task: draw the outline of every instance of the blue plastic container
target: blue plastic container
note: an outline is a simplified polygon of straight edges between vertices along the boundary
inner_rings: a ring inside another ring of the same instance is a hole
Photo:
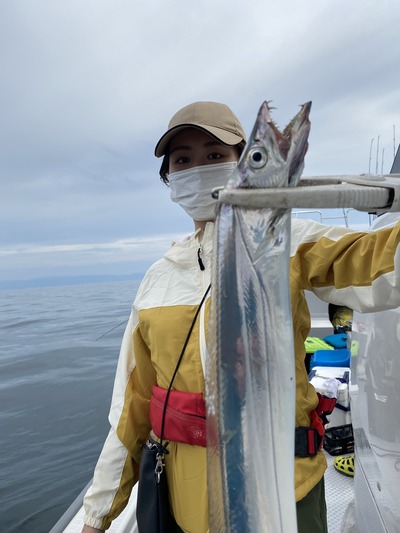
[[[310,363],[310,369],[316,366],[333,367],[350,367],[350,350],[346,349],[335,349],[331,350],[318,350],[311,356]]]

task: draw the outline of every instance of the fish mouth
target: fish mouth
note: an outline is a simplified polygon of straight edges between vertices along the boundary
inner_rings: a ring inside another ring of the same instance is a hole
[[[236,183],[231,185],[242,188],[273,187],[284,187],[297,185],[304,166],[304,158],[308,148],[308,137],[310,129],[309,115],[311,108],[311,100],[300,106],[300,110],[281,132],[271,117],[271,110],[268,101],[264,101],[259,110],[253,130],[239,163]]]
[[[310,125],[309,116],[312,103],[311,101],[302,104],[299,112],[291,120],[281,132],[271,118],[271,111],[273,108],[269,106],[268,102],[264,101],[260,108],[259,115],[260,119],[264,121],[274,133],[275,139],[282,158],[287,160],[290,150],[292,144],[295,143],[301,152],[304,149],[303,142],[298,142],[304,140],[307,142]],[[308,142],[304,154],[304,156],[308,146]]]
[[[291,159],[289,173],[289,185],[296,185],[300,177],[304,164],[304,158],[308,150],[308,137],[311,125],[309,119],[312,103],[309,101],[302,105],[300,110],[284,130],[284,135],[288,127],[289,129],[287,136],[290,140],[290,146],[287,157]]]

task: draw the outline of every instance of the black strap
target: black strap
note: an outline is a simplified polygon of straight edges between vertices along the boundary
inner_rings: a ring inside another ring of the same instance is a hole
[[[322,439],[318,432],[316,428],[312,427],[304,427],[300,426],[295,428],[295,456],[300,457],[311,457],[316,455],[320,447]]]
[[[163,409],[161,429],[160,444],[163,445],[164,427],[165,422],[165,418],[169,396],[172,388],[173,382],[176,376],[181,362],[187,346],[197,318],[209,292],[211,287],[211,283],[207,289],[197,309],[191,324],[179,358],[178,360],[172,377],[167,391],[164,405]],[[168,443],[164,446],[166,447]]]

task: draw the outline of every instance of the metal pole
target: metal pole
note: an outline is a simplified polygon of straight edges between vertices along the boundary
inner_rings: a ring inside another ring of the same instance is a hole
[[[374,140],[374,138],[371,139],[370,147],[369,162],[369,167],[368,172],[370,175],[371,171],[371,167],[372,153],[372,147]]]
[[[380,135],[378,135],[377,140],[377,147],[376,164],[376,172],[374,173],[378,174],[378,164],[379,148],[379,143]]]

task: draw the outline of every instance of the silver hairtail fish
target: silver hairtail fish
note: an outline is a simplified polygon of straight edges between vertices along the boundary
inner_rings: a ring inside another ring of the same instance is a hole
[[[289,287],[290,209],[255,209],[223,204],[219,208],[216,220],[212,280],[211,310],[209,328],[209,353],[206,378],[207,414],[207,448],[208,482],[211,533],[291,533],[297,531],[294,483],[295,373],[292,320]],[[281,134],[271,119],[268,104],[263,102],[248,144],[227,186],[231,189],[249,188],[294,187],[300,179],[308,144],[310,102],[305,104]]]

